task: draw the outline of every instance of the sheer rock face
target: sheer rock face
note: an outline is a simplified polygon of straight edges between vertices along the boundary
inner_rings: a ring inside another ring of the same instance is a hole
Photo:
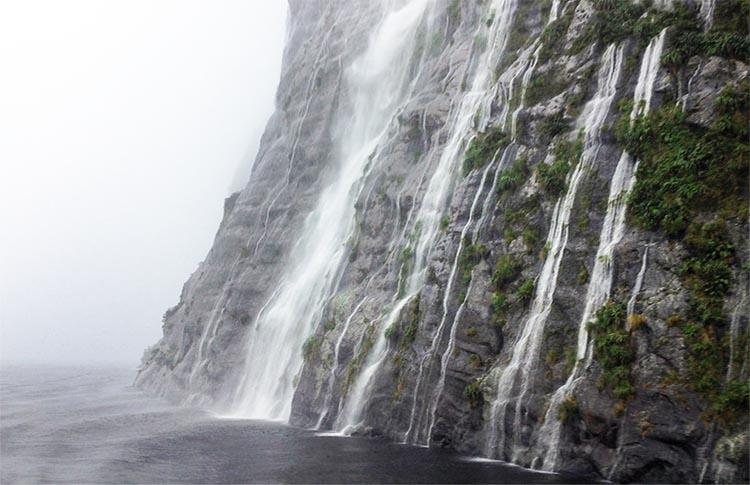
[[[377,334],[387,333],[385,356],[369,383],[356,432],[453,448],[465,453],[499,456],[488,449],[497,377],[508,364],[531,311],[522,285],[536,280],[549,253],[545,242],[560,195],[545,189],[538,168],[555,160],[556,147],[577,137],[576,119],[599,88],[596,77],[607,45],[585,36],[596,17],[594,2],[561,0],[556,27],[563,35],[539,37],[549,18],[549,2],[506,2],[514,8],[511,34],[490,86],[530,61],[536,38],[555,43],[548,55],[543,47],[521,103],[522,75],[510,83],[515,97],[495,88],[486,129],[501,126],[511,132],[510,115],[518,108],[508,162],[498,170],[499,156],[463,176],[463,151],[455,158],[448,201],[427,263],[422,288],[404,307],[389,330],[377,325],[400,297],[412,239],[426,229],[414,224],[439,158],[450,141],[453,114],[470,89],[485,25],[492,24],[491,3],[434,1],[427,9],[430,20],[422,24],[409,73],[415,84],[379,146],[379,164],[365,177],[364,188],[354,205],[356,232],[345,242],[347,254],[337,272],[339,280],[308,340],[314,343],[297,375],[290,421],[294,425],[341,429],[343,412]],[[224,216],[211,251],[185,284],[178,304],[165,313],[163,339],[147,351],[136,384],[174,400],[234,413],[248,347],[258,315],[282,282],[294,246],[307,219],[342,162],[337,157],[344,120],[354,101],[346,71],[367,47],[371,33],[384,18],[383,4],[361,0],[293,0],[276,110],[267,127],[247,188],[227,199]],[[635,392],[623,402],[601,384],[603,368],[596,358],[584,364],[573,391],[578,409],[562,426],[555,470],[583,473],[620,481],[682,482],[748,480],[748,435],[704,419],[712,405],[679,379],[689,371],[684,333],[669,319],[688,310],[690,295],[679,274],[687,251],[683,243],[628,223],[612,254],[612,300],[628,302],[640,273],[642,285],[633,310],[645,322],[627,334],[635,356],[628,372]],[[608,204],[609,186],[622,151],[612,129],[622,115],[617,104],[634,96],[643,48],[634,38],[620,40],[625,57],[591,168],[583,173],[573,204],[556,284],[538,352],[525,358],[529,386],[517,417],[504,415],[508,434],[500,458],[537,468],[548,462],[540,434],[551,395],[564,384],[575,361],[576,339]],[[707,128],[716,117],[716,100],[723,87],[748,80],[748,65],[730,58],[693,56],[685,66],[657,71],[651,107],[682,104],[688,123]],[[730,219],[727,229],[737,249],[726,311],[738,336],[748,335],[747,220]],[[497,192],[492,183],[518,159],[527,160],[517,181]],[[492,271],[503,256],[514,262],[513,274],[500,290]],[[747,379],[747,351],[741,340],[734,358],[742,378]],[[461,246],[463,228],[467,227],[475,257],[455,257],[460,246],[465,254],[470,240]],[[506,295],[508,303],[499,320],[492,293]],[[470,209],[481,189],[477,213]]]

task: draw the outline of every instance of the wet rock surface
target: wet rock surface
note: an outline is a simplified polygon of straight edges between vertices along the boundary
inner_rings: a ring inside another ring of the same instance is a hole
[[[601,383],[606,370],[598,360],[576,357],[577,339],[608,208],[609,187],[623,150],[615,134],[617,122],[629,114],[619,106],[634,98],[646,39],[622,38],[623,56],[611,108],[607,109],[590,168],[583,171],[566,226],[568,233],[537,352],[523,357],[529,389],[511,389],[513,412],[493,419],[492,406],[500,393],[496,384],[529,320],[544,263],[551,256],[547,236],[580,154],[575,154],[556,192],[552,185],[561,145],[575,152],[581,114],[600,87],[596,76],[608,46],[589,32],[602,15],[593,1],[550,2],[433,2],[426,11],[410,64],[411,93],[388,128],[356,200],[352,235],[344,243],[346,254],[336,271],[337,281],[305,343],[303,364],[293,377],[295,389],[289,419],[293,425],[348,431],[506,459],[527,467],[547,467],[551,456],[541,432],[545,417],[562,420],[555,470],[620,481],[679,482],[748,480],[746,420],[727,428],[706,418],[712,406],[683,379],[689,372],[687,344],[677,319],[689,311],[691,298],[680,272],[688,251],[682,242],[628,222],[611,255],[611,300],[635,305],[627,324],[628,346],[634,354],[627,373],[634,391],[623,400]],[[254,325],[280,285],[296,279],[284,273],[304,226],[339,166],[341,123],[355,95],[348,86],[349,67],[367,48],[371,33],[387,15],[375,1],[292,1],[290,31],[275,113],[267,126],[251,179],[245,189],[226,200],[224,217],[210,253],[184,286],[179,303],[165,314],[163,340],[147,351],[136,383],[169,398],[234,412]],[[697,129],[710,127],[717,115],[717,98],[727,85],[739,86],[749,77],[746,63],[719,56],[694,56],[677,69],[663,65],[654,73],[652,109],[681,104],[688,123]],[[513,12],[505,47],[491,43],[493,69],[484,92],[489,102],[477,111],[451,164],[456,168],[443,179],[449,188],[417,291],[411,298],[406,291],[421,239],[428,230],[418,218],[441,159],[457,131],[455,117],[481,67],[480,59],[503,7]],[[747,333],[747,249],[748,217],[727,224],[736,248],[727,314],[737,340]],[[468,173],[462,169],[470,138],[495,127],[507,134],[506,145]],[[570,417],[546,416],[553,395],[577,368]],[[372,364],[377,366],[367,384],[358,423],[346,423],[345,415],[363,375]],[[747,351],[732,339],[739,374],[747,380]],[[502,422],[505,442],[498,451],[491,431]],[[403,298],[403,305],[388,326],[383,322]],[[373,363],[382,337],[382,357]],[[668,48],[675,29],[666,34]],[[554,8],[556,20],[546,25]]]

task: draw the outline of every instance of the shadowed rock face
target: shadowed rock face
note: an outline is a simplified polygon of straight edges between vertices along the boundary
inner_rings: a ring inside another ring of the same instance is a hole
[[[372,2],[353,0],[291,1],[289,31],[274,116],[269,120],[248,186],[226,199],[224,216],[210,252],[184,286],[179,303],[165,313],[163,340],[146,351],[136,384],[173,400],[207,406],[223,413],[285,419],[299,426],[375,435],[512,461],[525,466],[583,473],[619,481],[683,482],[748,480],[747,396],[733,399],[741,417],[726,423],[710,413],[717,403],[690,382],[693,346],[680,323],[695,299],[683,269],[691,250],[684,238],[645,228],[629,215],[605,262],[596,258],[612,201],[609,189],[623,151],[613,128],[632,112],[621,105],[648,94],[651,113],[678,105],[692,130],[709,129],[720,114],[718,98],[727,85],[747,89],[748,66],[730,53],[696,50],[683,62],[673,62],[685,28],[665,8],[696,19],[699,32],[709,11],[713,28],[728,29],[727,11],[708,2],[673,2],[627,13],[606,11],[607,2],[443,1]],[[720,216],[733,247],[722,322],[703,335],[718,342],[727,376],[722,388],[748,379],[747,208],[728,215],[712,208],[696,211],[696,219],[706,223]],[[606,299],[632,307],[618,331],[629,351],[625,373],[633,391],[619,395],[603,379],[609,370],[595,344],[608,336],[594,331],[578,342],[592,272],[604,264],[612,281]],[[252,391],[266,374],[257,370],[257,361],[279,371],[278,406],[259,416]],[[319,250],[311,239],[329,235],[313,226],[334,200],[348,207],[330,222],[331,243]],[[645,54],[661,33],[664,50],[648,73],[643,72]],[[653,28],[613,34],[604,27],[640,19]],[[575,368],[576,376],[563,404],[550,402]],[[321,289],[304,278],[317,263],[327,283]],[[539,328],[532,346],[519,345],[532,320]],[[553,280],[541,285],[550,257],[559,264]],[[523,364],[517,378],[501,379],[515,361]],[[290,354],[279,351],[280,332],[287,330]],[[596,137],[592,138],[591,110],[601,113]],[[558,226],[567,236],[547,245]],[[571,204],[568,216],[558,206],[567,199]],[[747,207],[746,183],[738,200]],[[285,306],[312,310],[282,312]],[[609,55],[613,70],[603,75]],[[347,179],[347,167],[360,167]]]

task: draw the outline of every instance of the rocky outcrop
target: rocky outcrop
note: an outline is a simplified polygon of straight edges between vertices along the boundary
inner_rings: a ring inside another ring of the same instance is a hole
[[[663,2],[655,4],[577,0],[545,2],[411,0],[389,8],[374,1],[290,1],[291,18],[275,115],[269,121],[248,186],[225,201],[225,214],[210,253],[184,286],[178,305],[165,312],[163,340],[146,352],[137,384],[177,401],[208,406],[225,413],[288,419],[294,425],[376,435],[511,461],[524,466],[587,474],[616,481],[679,482],[747,480],[748,281],[747,82],[746,2]],[[635,170],[634,186],[613,198],[609,188],[622,165]],[[626,217],[617,238],[608,233],[613,207],[621,203]],[[660,39],[663,45],[647,73],[644,59]],[[593,294],[607,297],[585,313]],[[624,150],[633,158],[619,166]],[[331,203],[348,209],[331,213]]]

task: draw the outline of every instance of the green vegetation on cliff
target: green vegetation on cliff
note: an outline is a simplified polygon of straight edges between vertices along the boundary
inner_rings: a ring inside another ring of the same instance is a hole
[[[570,171],[578,162],[582,154],[583,148],[583,137],[580,133],[575,141],[566,140],[557,144],[554,150],[555,160],[552,164],[540,163],[537,167],[537,179],[545,193],[553,197],[559,197],[563,195],[567,189],[567,176]]]
[[[675,3],[672,9],[664,10],[655,8],[652,2],[630,2],[607,0],[594,0],[593,3],[596,10],[584,33],[573,42],[572,52],[578,52],[597,41],[605,45],[631,38],[637,39],[639,49],[643,49],[652,38],[665,28],[670,27],[669,44],[662,57],[662,62],[668,66],[678,67],[685,65],[688,59],[694,55],[717,56],[747,61],[750,50],[750,38],[747,27],[747,19],[750,14],[750,0],[724,0],[716,2],[713,24],[705,31],[697,6],[692,7],[682,3]]]
[[[727,86],[716,101],[717,117],[707,129],[690,123],[683,112],[672,106],[665,106],[636,121],[632,126],[626,122],[619,123],[618,137],[628,151],[640,160],[637,180],[630,197],[628,219],[630,223],[654,231],[662,231],[670,238],[682,243],[686,251],[679,272],[683,285],[691,293],[686,316],[671,318],[674,325],[679,325],[684,336],[688,355],[688,384],[703,397],[710,406],[707,417],[713,417],[726,424],[731,424],[747,411],[748,399],[748,383],[725,381],[727,365],[727,319],[724,313],[724,303],[739,265],[728,228],[731,223],[744,223],[748,218],[747,187],[750,164],[750,145],[748,85]]]
[[[630,378],[630,368],[635,356],[630,340],[630,335],[626,328],[626,308],[622,303],[609,301],[598,310],[595,319],[588,325],[593,337],[594,358],[602,365],[603,373],[600,380],[600,386],[610,390],[618,399],[625,399],[634,394],[634,388]]]
[[[466,152],[463,167],[463,172],[464,176],[468,175],[472,170],[483,167],[487,163],[495,156],[495,154],[504,148],[509,144],[510,140],[507,134],[498,127],[488,129],[485,133],[477,134],[472,140]]]

